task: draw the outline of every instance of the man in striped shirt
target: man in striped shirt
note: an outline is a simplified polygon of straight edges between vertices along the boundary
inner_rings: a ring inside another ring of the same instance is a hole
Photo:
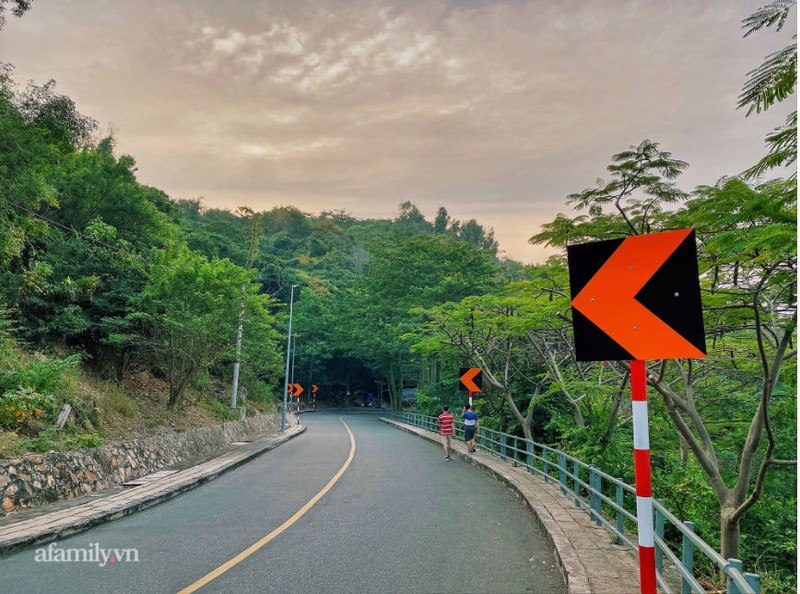
[[[445,461],[450,461],[450,456],[451,440],[454,434],[454,417],[449,411],[449,407],[445,405],[443,408],[443,412],[438,416],[438,423],[442,440],[445,456]]]

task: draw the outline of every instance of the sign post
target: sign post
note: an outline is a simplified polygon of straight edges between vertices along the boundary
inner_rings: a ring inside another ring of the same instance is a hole
[[[573,326],[577,361],[629,360],[632,392],[633,432],[641,593],[656,594],[655,547],[647,401],[646,360],[706,357],[694,229],[679,230],[571,246],[567,248],[573,311]]]
[[[655,553],[655,545],[653,525],[653,503],[651,479],[646,372],[645,362],[641,360],[630,361],[632,400],[634,456],[634,464],[637,504],[638,537],[640,565],[641,592],[656,594]]]
[[[469,396],[469,405],[472,406],[473,400],[473,393],[477,393],[481,392],[482,386],[482,372],[481,368],[460,368],[460,389],[463,391],[468,391]]]
[[[295,389],[294,394],[296,398],[296,417],[297,425],[301,424],[300,423],[300,396],[305,389],[299,384],[293,384]]]

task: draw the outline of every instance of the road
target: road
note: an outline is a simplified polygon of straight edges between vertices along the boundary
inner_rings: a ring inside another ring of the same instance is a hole
[[[181,590],[207,592],[532,592],[538,594],[562,594],[566,591],[549,550],[526,509],[507,488],[462,460],[444,461],[441,448],[381,423],[373,413],[304,414],[305,434],[203,486],[160,505],[45,547],[27,549],[0,561],[0,592],[177,592]]]

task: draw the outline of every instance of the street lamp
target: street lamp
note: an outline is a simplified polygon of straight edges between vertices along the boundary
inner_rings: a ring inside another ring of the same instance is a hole
[[[288,332],[286,361],[285,380],[283,395],[283,402],[281,428],[281,432],[285,434],[287,406],[287,400],[289,377],[290,349],[291,349],[292,331],[293,299],[294,289],[300,285],[291,285],[290,304],[290,311]]]
[[[298,335],[295,333],[292,339],[291,352],[291,368],[290,375],[291,383],[294,384],[295,372],[296,345]]]

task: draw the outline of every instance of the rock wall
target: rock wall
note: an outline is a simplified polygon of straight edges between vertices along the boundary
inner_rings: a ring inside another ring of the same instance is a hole
[[[93,448],[62,453],[55,452],[12,459],[0,459],[0,517],[19,510],[54,502],[60,499],[69,499],[120,484],[162,469],[178,467],[192,461],[212,455],[226,445],[259,433],[279,431],[281,420],[280,413],[256,416],[211,427],[153,437]]]

